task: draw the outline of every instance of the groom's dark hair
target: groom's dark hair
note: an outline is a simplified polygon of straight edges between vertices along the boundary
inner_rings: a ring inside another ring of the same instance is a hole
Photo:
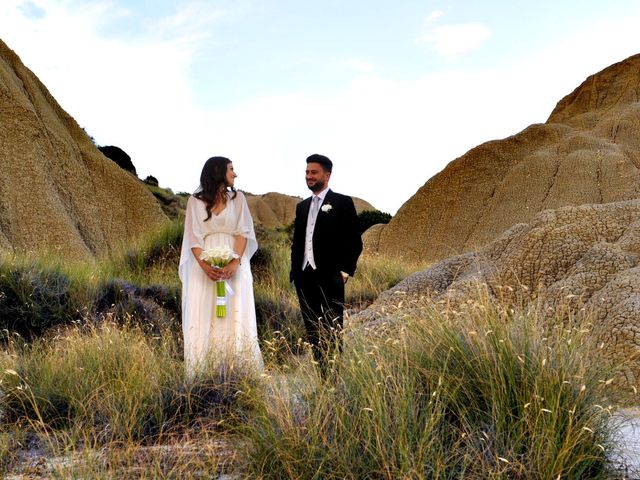
[[[317,154],[313,154],[306,159],[306,163],[317,163],[321,165],[325,171],[331,173],[333,164],[331,160],[327,157],[323,155]]]

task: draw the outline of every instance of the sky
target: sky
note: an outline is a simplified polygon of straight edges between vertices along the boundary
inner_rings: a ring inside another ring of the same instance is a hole
[[[117,145],[130,155],[140,178],[153,175],[163,187],[192,193],[197,188],[203,163],[211,156],[222,155],[233,160],[239,189],[256,194],[276,192],[305,197],[309,194],[304,181],[305,158],[314,152],[329,156],[335,164],[329,185],[333,190],[367,200],[377,209],[393,214],[431,177],[476,145],[518,133],[530,124],[545,122],[558,101],[581,84],[589,76],[640,51],[640,3],[636,0],[297,0],[1,0],[0,5],[0,36],[47,87],[60,104],[101,145]]]

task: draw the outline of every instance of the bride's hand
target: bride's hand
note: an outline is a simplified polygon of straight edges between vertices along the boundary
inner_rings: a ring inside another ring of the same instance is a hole
[[[239,264],[239,259],[234,259],[229,263],[221,270],[223,279],[230,279],[234,275],[238,268]]]
[[[222,269],[214,267],[210,265],[206,262],[202,260],[198,262],[203,270],[207,277],[213,281],[217,281],[223,279],[223,273]]]

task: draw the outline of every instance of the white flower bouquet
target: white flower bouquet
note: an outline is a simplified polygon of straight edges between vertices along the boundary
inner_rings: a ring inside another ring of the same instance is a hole
[[[214,268],[223,268],[234,259],[240,257],[229,246],[217,246],[216,247],[204,250],[203,250],[199,258],[206,262]],[[219,280],[216,283],[216,317],[221,318],[226,317],[226,294],[227,286],[225,281]]]

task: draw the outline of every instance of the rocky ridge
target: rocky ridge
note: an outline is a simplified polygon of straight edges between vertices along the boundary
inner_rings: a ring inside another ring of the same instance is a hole
[[[64,111],[32,71],[23,65],[18,56],[0,40],[0,171],[0,250],[51,252],[66,259],[89,259],[162,224],[167,219],[153,197],[140,180],[124,171],[100,153],[89,137],[71,116]]]
[[[593,341],[601,346],[603,358],[615,365],[621,375],[620,383],[640,389],[640,199],[621,202],[568,207],[540,212],[527,224],[517,224],[480,250],[451,257],[412,275],[381,295],[368,309],[354,316],[354,321],[387,321],[397,314],[407,313],[412,303],[426,299],[445,304],[452,308],[467,302],[481,288],[494,298],[539,306],[544,319],[551,326],[570,318],[577,319],[582,312],[593,330]],[[399,297],[404,304],[398,309]]]
[[[559,102],[546,123],[532,125],[514,136],[481,144],[452,162],[441,172],[429,180],[399,210],[392,220],[379,234],[378,252],[389,255],[404,256],[412,260],[431,262],[482,247],[513,225],[531,221],[538,212],[565,206],[623,201],[640,197],[640,55],[635,55],[587,78],[577,89]]]

